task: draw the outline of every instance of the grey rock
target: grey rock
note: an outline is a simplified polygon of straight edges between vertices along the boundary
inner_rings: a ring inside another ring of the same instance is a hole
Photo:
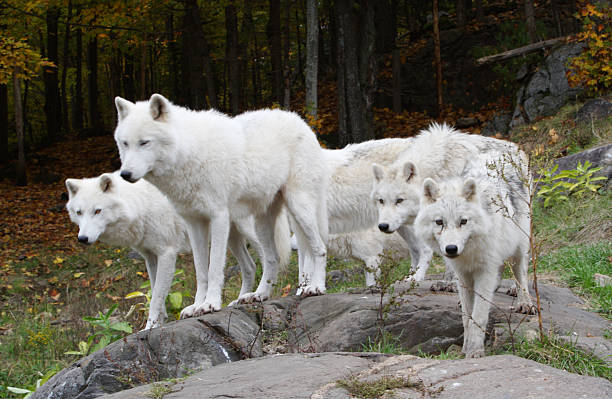
[[[480,359],[446,360],[424,359],[409,355],[387,356],[376,354],[344,353],[321,353],[309,355],[295,354],[279,355],[241,361],[205,370],[186,379],[169,385],[165,399],[226,398],[242,398],[259,399],[282,398],[346,399],[353,397],[337,382],[352,377],[360,381],[375,381],[385,377],[404,378],[407,386],[393,390],[394,398],[415,398],[428,397],[461,399],[518,398],[536,397],[543,399],[608,398],[612,396],[612,383],[604,379],[573,374],[528,360],[509,355],[493,356]],[[153,389],[153,385],[147,385],[103,397],[109,399],[140,399]]]
[[[564,105],[583,91],[580,87],[574,88],[570,87],[566,77],[568,59],[581,53],[584,47],[583,43],[568,43],[560,46],[553,50],[537,68],[535,73],[528,78],[526,84],[517,91],[516,102],[510,125],[514,127],[533,121],[539,117],[553,115]]]
[[[596,120],[604,118],[612,115],[612,103],[600,98],[590,99],[577,111],[575,120],[578,122],[588,122],[592,120]]]
[[[228,311],[207,316],[174,322],[158,328],[133,334],[106,347],[80,360],[54,376],[35,392],[31,398],[61,399],[86,399],[126,389],[132,386],[168,378],[181,376],[194,371],[245,358],[259,327],[245,313]],[[255,340],[253,352],[255,356],[262,356],[261,339]]]
[[[603,167],[600,171],[595,174],[595,176],[602,176],[606,177],[608,182],[612,179],[612,144],[606,144],[564,157],[556,159],[554,163],[559,166],[558,171],[575,169],[579,163],[583,164],[588,160],[592,165],[592,167]]]
[[[501,113],[495,115],[491,120],[486,123],[480,133],[485,136],[494,136],[498,134],[505,135],[509,132],[509,126],[512,119],[511,115],[508,113]]]

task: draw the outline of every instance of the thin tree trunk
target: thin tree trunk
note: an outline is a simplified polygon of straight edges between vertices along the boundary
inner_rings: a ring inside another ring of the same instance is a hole
[[[529,36],[532,43],[538,42],[538,38],[536,30],[534,4],[533,0],[524,0],[524,8],[526,24]]]
[[[466,12],[466,5],[465,0],[457,0],[455,1],[456,13],[456,18],[457,26],[459,27],[463,27],[465,26],[467,21]]]
[[[179,65],[179,50],[176,41],[175,37],[174,22],[174,16],[171,10],[170,14],[167,19],[166,24],[166,30],[168,33],[167,40],[168,38],[168,47],[170,62],[170,75],[172,91],[172,98],[178,98],[181,90],[180,84]]]
[[[14,112],[16,132],[18,141],[18,160],[16,174],[16,184],[19,186],[27,186],[27,179],[25,163],[24,128],[24,122],[22,106],[21,91],[21,86],[19,77],[20,71],[19,67],[15,67],[13,73],[13,84]]]
[[[318,103],[317,101],[318,65],[318,57],[319,47],[318,40],[319,26],[318,15],[317,0],[307,0],[307,5],[306,16],[307,20],[306,27],[306,75],[305,79],[306,91],[306,100],[305,98],[306,112],[316,120]]]
[[[478,22],[480,22],[484,21],[484,10],[482,0],[475,0],[474,3],[475,3],[476,13],[476,18]]]
[[[442,87],[442,68],[441,61],[440,38],[439,23],[438,4],[438,0],[433,0],[433,15],[434,47],[434,60],[436,72],[436,79],[437,101],[437,113],[439,117],[443,110]]]
[[[75,82],[74,104],[73,109],[73,126],[76,131],[80,132],[84,128],[83,119],[83,99],[82,76],[82,55],[83,51],[82,44],[82,32],[80,28],[77,28],[76,33],[76,43],[75,66],[76,71]]]
[[[225,7],[226,27],[227,36],[226,45],[226,53],[228,69],[230,107],[232,114],[237,115],[240,111],[240,79],[238,57],[238,35],[237,12],[234,2],[230,0],[229,4]]]
[[[344,29],[344,25],[339,15],[340,10],[337,3],[336,6],[336,13],[331,13],[336,15],[336,34],[337,44],[336,48],[337,64],[337,85],[338,107],[338,122],[337,145],[342,147],[351,142],[349,127],[347,121],[348,112],[346,102],[345,62],[345,44],[344,40],[345,34]]]
[[[67,130],[69,130],[69,118],[67,94],[66,85],[69,54],[70,26],[70,22],[72,11],[72,1],[68,0],[68,5],[66,18],[65,35],[64,39],[62,68],[61,83],[61,91],[60,95],[61,99],[62,117],[62,126]]]
[[[401,90],[401,62],[400,51],[398,47],[393,50],[392,56],[393,90],[393,110],[395,113],[399,113],[402,111]]]
[[[376,38],[376,33],[375,18],[376,14],[375,5],[375,0],[367,0],[361,2],[360,17],[359,15],[360,24],[355,33],[360,32],[359,56],[359,68],[360,84],[363,102],[361,106],[364,112],[364,124],[362,128],[363,136],[360,141],[374,139],[373,122],[374,117],[373,113],[374,95],[377,88],[377,61],[375,56]]]
[[[9,158],[8,145],[8,88],[6,84],[0,84],[0,163],[8,162]]]
[[[557,36],[562,36],[563,32],[561,24],[561,9],[559,4],[559,0],[551,0],[551,6],[557,34]]]
[[[288,109],[290,108],[291,87],[291,68],[289,60],[290,44],[290,20],[291,2],[286,0],[285,3],[285,20],[283,38],[283,86],[284,91],[283,96],[283,108]],[[299,25],[296,20],[296,25]],[[298,58],[299,60],[299,53]]]
[[[98,70],[97,37],[94,36],[88,43],[87,48],[88,87],[88,109],[90,129],[93,135],[100,135],[102,132],[102,127],[98,104],[98,98],[99,94],[98,85]]]
[[[134,72],[134,55],[127,53],[123,53],[124,63],[123,81],[123,85],[125,92],[125,96],[133,102],[136,98],[136,88],[134,83],[135,79]]]
[[[47,23],[47,50],[46,55],[48,59],[54,66],[48,66],[43,69],[43,73],[45,90],[45,104],[44,108],[46,117],[47,137],[50,142],[56,141],[60,135],[61,117],[60,100],[58,82],[58,30],[59,8],[51,5],[47,11],[46,21]]]
[[[283,97],[282,71],[283,73],[282,62],[281,21],[280,0],[269,0],[269,18],[266,30],[270,47],[271,61],[272,70],[271,71],[271,77],[273,100],[281,105]]]
[[[252,38],[252,47],[247,45],[245,48],[248,55],[247,59],[249,61],[247,64],[250,69],[252,83],[251,106],[258,107],[261,102],[259,67],[259,47],[255,28],[253,20],[252,9],[253,2],[247,1],[245,2],[244,21],[243,25],[246,33],[246,36]]]

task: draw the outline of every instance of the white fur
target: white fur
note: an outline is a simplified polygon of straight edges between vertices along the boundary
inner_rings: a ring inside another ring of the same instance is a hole
[[[463,351],[467,357],[484,357],[484,341],[490,307],[494,292],[499,284],[505,261],[510,261],[518,284],[518,311],[528,313],[532,311],[532,302],[527,290],[527,270],[529,258],[529,208],[526,201],[527,185],[517,186],[515,192],[511,184],[501,182],[500,176],[487,176],[488,169],[475,167],[468,172],[474,177],[450,179],[439,184],[428,178],[424,182],[420,210],[415,222],[416,232],[438,253],[445,256],[447,267],[452,268],[457,277],[463,317],[464,333]],[[505,194],[512,192],[515,200]],[[506,186],[506,190],[500,190],[500,186]]]
[[[263,110],[245,113],[233,118],[215,111],[192,111],[174,105],[162,96],[155,93],[149,101],[133,103],[116,97],[119,119],[115,135],[122,162],[121,175],[132,182],[144,177],[165,193],[187,223],[190,241],[193,249],[198,285],[194,304],[182,310],[183,317],[220,310],[227,241],[232,221],[242,235],[262,243],[264,272],[257,291],[240,295],[239,300],[243,302],[267,299],[277,278],[279,259],[275,237],[277,219],[284,205],[297,223],[295,230],[302,255],[303,277],[307,282],[300,292],[306,296],[325,293],[325,268],[327,231],[326,198],[327,171],[321,149],[311,129],[294,113],[278,110]],[[255,216],[257,238],[243,224],[251,216]]]
[[[344,249],[338,252],[360,254],[354,257],[364,260],[369,268],[377,270],[383,248],[398,249],[398,253],[406,254],[406,250],[411,254],[412,266],[415,271],[414,279],[420,281],[424,279],[432,254],[431,250],[414,235],[411,226],[403,226],[396,229],[406,243],[399,244],[395,235],[385,237],[375,230],[379,217],[376,204],[370,196],[374,174],[372,168],[373,163],[390,166],[397,160],[398,156],[408,150],[413,144],[413,139],[393,139],[374,140],[356,144],[352,144],[338,150],[324,150],[325,158],[330,168],[331,175],[327,199],[330,233],[337,236],[331,236],[332,243],[344,242]],[[368,274],[365,279],[368,285],[374,285],[374,274]]]

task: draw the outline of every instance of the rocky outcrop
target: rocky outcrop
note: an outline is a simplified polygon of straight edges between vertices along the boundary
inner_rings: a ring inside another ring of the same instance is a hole
[[[400,387],[391,390],[396,398],[451,398],[455,399],[524,398],[532,397],[542,399],[607,398],[612,397],[612,383],[604,379],[577,375],[510,355],[492,356],[480,359],[448,360],[424,359],[409,355],[391,356],[376,354],[344,353],[322,353],[318,354],[294,354],[270,356],[223,365],[195,374],[182,381],[140,387],[103,397],[109,399],[139,399],[146,396],[153,397],[151,392],[164,386],[164,399],[225,398],[237,398],[264,399],[275,398],[334,399],[359,397],[358,393],[351,395],[342,382],[369,382],[373,384],[384,378],[394,378]]]
[[[562,106],[582,92],[582,89],[578,87],[574,88],[570,87],[566,77],[568,60],[582,52],[585,44],[579,43],[569,43],[561,46],[552,51],[538,67],[535,73],[528,78],[527,83],[517,91],[515,107],[510,124],[513,127],[534,121],[537,117],[554,115]]]
[[[206,316],[173,322],[159,328],[134,334],[82,359],[53,377],[34,394],[34,398],[64,399],[71,398],[86,399],[173,377],[177,377],[199,370],[216,369],[227,363],[274,353],[360,351],[369,339],[374,339],[379,330],[380,295],[366,290],[359,293],[331,294],[303,299],[293,296],[270,300],[261,304],[235,306]],[[453,344],[461,344],[463,331],[459,301],[456,293],[433,292],[429,289],[438,281],[427,281],[412,289],[408,282],[396,283],[393,298],[384,297],[382,303],[389,306],[385,313],[384,329],[397,338],[397,343],[410,352],[438,353]],[[542,284],[540,288],[545,326],[559,335],[577,337],[602,337],[611,324],[596,314],[583,310],[583,301],[567,289]],[[318,365],[319,358],[305,356],[285,357],[298,364],[303,359],[311,364],[302,366],[314,375],[310,376],[300,375],[299,369],[277,371],[288,381],[299,378],[302,390],[307,391],[341,376],[355,364],[365,369],[380,358],[367,355],[347,357],[339,354],[333,356],[335,366]],[[504,294],[511,283],[506,280],[494,298],[488,330],[492,345],[502,345],[509,334],[537,331],[537,317],[513,313],[511,308],[516,298]],[[268,367],[267,361],[274,363],[275,357],[270,357],[245,374],[250,380],[244,385],[254,387],[261,383],[272,388],[275,383],[267,377],[275,373],[254,375]],[[227,376],[211,385],[214,389],[234,391],[236,382]],[[604,345],[597,349],[602,357],[609,355],[609,348]],[[174,397],[212,397],[203,392],[199,395]],[[264,391],[275,397],[274,391]],[[202,377],[216,375],[216,371]],[[191,392],[185,387],[182,392]]]
[[[598,120],[612,115],[612,103],[600,98],[590,99],[577,111],[575,120],[578,122],[589,122],[593,120]]]

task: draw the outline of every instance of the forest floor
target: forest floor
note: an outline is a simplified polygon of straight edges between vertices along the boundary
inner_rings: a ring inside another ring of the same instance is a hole
[[[95,341],[99,339],[92,324],[82,320],[86,316],[104,317],[99,313],[118,305],[112,320],[127,320],[135,331],[143,327],[146,320],[145,306],[131,307],[144,301],[143,297],[125,299],[128,293],[139,290],[146,292],[148,278],[142,260],[130,253],[129,248],[117,248],[104,245],[82,246],[76,240],[77,227],[71,223],[65,210],[64,178],[94,176],[118,168],[118,158],[113,137],[107,136],[87,139],[72,138],[30,155],[28,166],[29,186],[16,188],[8,178],[0,181],[0,350],[0,398],[18,397],[5,390],[7,386],[35,388],[36,381],[46,373],[57,371],[77,358],[64,352],[78,350],[80,342]],[[612,193],[608,191],[576,197],[550,208],[544,208],[539,201],[534,208],[534,222],[537,238],[542,250],[540,260],[540,279],[571,287],[586,299],[588,308],[612,319],[612,287],[595,288],[592,283],[594,272],[612,276],[612,240],[609,223],[612,218]],[[612,140],[612,117],[591,126],[576,126],[572,118],[580,104],[568,105],[555,116],[515,130],[511,138],[519,142],[540,160],[550,159]],[[167,302],[169,313],[176,316],[181,307],[190,303],[196,285],[191,256],[181,256],[178,261],[178,272],[172,290],[179,301]],[[287,295],[297,284],[297,264],[294,256],[289,268],[282,273],[275,295]],[[339,284],[329,283],[329,292],[336,292],[364,285],[363,273],[345,273],[353,277]],[[224,292],[225,305],[236,297],[240,287],[240,276],[235,273],[229,275]],[[351,269],[363,268],[359,263],[330,258],[327,269]],[[409,261],[403,261],[396,272],[398,280],[410,269]],[[443,262],[438,259],[432,273],[439,272]],[[230,268],[236,262],[230,258]],[[589,233],[604,230],[603,234]]]

